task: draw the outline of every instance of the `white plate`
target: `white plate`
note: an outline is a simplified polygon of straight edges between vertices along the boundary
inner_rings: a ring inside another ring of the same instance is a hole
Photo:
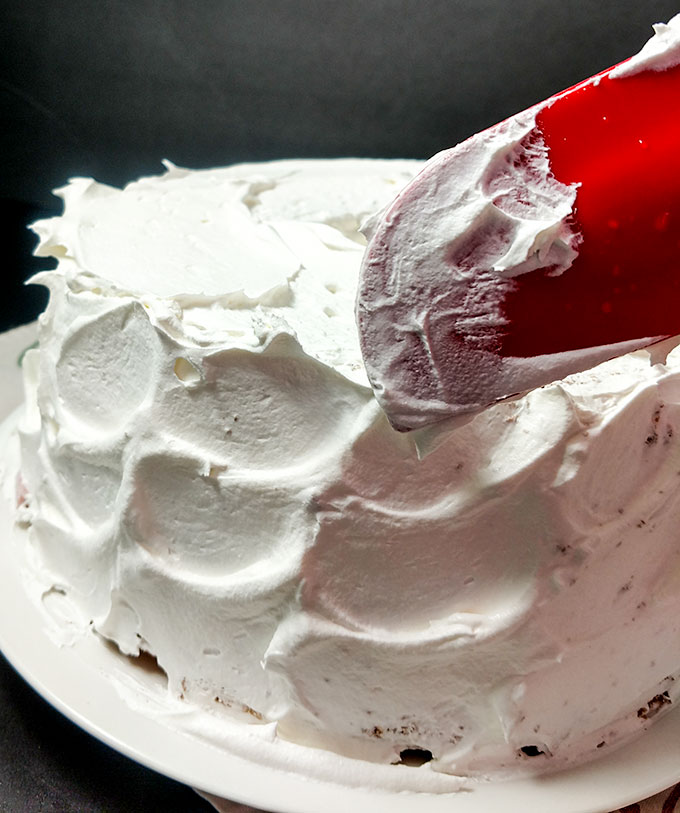
[[[439,795],[401,793],[349,787],[349,775],[338,774],[338,783],[313,781],[301,774],[268,768],[223,750],[132,709],[117,692],[114,681],[127,671],[129,680],[138,680],[139,670],[105,646],[94,635],[74,646],[58,648],[46,634],[44,617],[25,592],[20,575],[20,552],[13,538],[11,512],[4,501],[0,509],[0,650],[37,692],[72,721],[118,751],[163,774],[211,794],[282,813],[344,813],[348,810],[358,813],[428,813],[546,813],[601,813],[645,798],[675,783],[680,777],[680,712],[675,710],[657,722],[642,738],[586,766],[545,777],[475,785],[473,791]],[[0,418],[4,419],[21,400],[21,384],[16,359],[22,348],[32,342],[32,327],[0,335]],[[417,770],[401,767],[394,770]]]

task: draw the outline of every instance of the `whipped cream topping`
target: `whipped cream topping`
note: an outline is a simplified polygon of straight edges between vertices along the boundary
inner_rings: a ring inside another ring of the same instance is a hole
[[[421,164],[383,161],[276,162],[194,173],[175,171],[116,190],[78,181],[65,194],[65,215],[38,225],[42,252],[58,257],[58,268],[37,278],[50,289],[50,304],[40,323],[40,347],[25,356],[26,408],[20,424],[22,502],[19,517],[27,525],[45,608],[68,602],[70,625],[105,636],[131,657],[151,652],[166,674],[169,695],[205,712],[184,718],[168,703],[179,724],[217,743],[237,720],[253,758],[344,781],[441,792],[461,786],[450,774],[483,777],[541,771],[593,757],[645,728],[653,711],[677,700],[680,669],[680,555],[674,533],[680,519],[680,351],[653,365],[644,350],[484,411],[464,426],[443,428],[433,443],[426,433],[399,434],[388,423],[361,368],[353,305],[363,247],[358,225],[366,214],[385,205]],[[251,226],[224,232],[238,245],[205,243],[195,276],[183,281],[182,268],[192,251],[153,235],[186,234],[206,220],[228,219],[233,208],[237,223],[251,217]],[[285,248],[267,269],[268,249],[253,247],[251,280],[247,243],[261,233]],[[433,757],[420,771],[392,766],[410,748]],[[155,204],[166,199],[168,223],[147,228]],[[503,274],[517,266],[517,258],[504,252]],[[126,215],[127,202],[140,213],[139,221]]]
[[[36,254],[60,259],[59,272],[71,290],[89,290],[110,298],[135,296],[170,335],[186,336],[198,344],[222,342],[245,349],[260,348],[269,335],[282,331],[296,336],[307,353],[358,382],[367,384],[354,323],[335,316],[352,305],[356,294],[356,265],[366,245],[358,226],[393,196],[421,165],[416,161],[373,162],[341,159],[333,163],[321,161],[304,166],[295,161],[255,164],[191,173],[168,164],[167,174],[131,183],[122,191],[82,178],[55,192],[66,202],[63,216],[36,223],[33,228],[40,238]],[[322,194],[330,165],[333,169],[335,193],[331,201]],[[50,276],[36,279],[50,286]]]
[[[654,35],[643,47],[639,53],[614,68],[609,75],[613,78],[629,76],[646,70],[663,71],[680,64],[680,14],[676,14],[668,23],[658,23],[653,25]]]

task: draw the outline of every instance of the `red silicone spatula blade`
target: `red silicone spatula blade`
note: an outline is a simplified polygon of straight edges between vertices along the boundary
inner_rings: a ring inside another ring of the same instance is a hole
[[[578,87],[539,112],[536,119],[548,149],[551,171],[559,182],[579,184],[574,209],[575,222],[582,239],[576,259],[567,273],[553,279],[537,274],[517,278],[518,289],[507,301],[507,313],[513,328],[503,341],[502,354],[510,356],[529,356],[615,343],[624,340],[680,333],[680,66],[661,72],[646,71],[616,80],[604,75],[597,84]],[[530,305],[535,316],[530,328],[527,309]]]
[[[360,283],[357,316],[365,363],[377,395],[395,428],[418,428],[553,381],[620,354],[680,333],[680,64],[663,70],[643,70],[619,76],[613,68],[435,157],[383,215],[367,248]],[[521,240],[525,221],[539,237],[529,247],[529,265],[508,268],[499,258]],[[557,226],[551,216],[552,195],[559,189],[571,199],[571,209]],[[486,196],[478,203],[468,186]]]

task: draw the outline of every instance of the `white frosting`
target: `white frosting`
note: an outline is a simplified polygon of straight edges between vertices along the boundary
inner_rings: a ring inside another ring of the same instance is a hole
[[[21,427],[21,480],[29,496],[19,515],[29,524],[46,606],[66,598],[76,611],[63,614],[113,640],[124,653],[152,652],[167,674],[170,694],[210,710],[207,724],[191,715],[191,729],[219,741],[219,719],[236,714],[244,726],[262,727],[266,741],[289,741],[376,763],[376,784],[450,791],[441,773],[483,776],[539,771],[588,759],[645,728],[652,709],[678,695],[680,660],[680,558],[675,531],[680,521],[680,358],[652,366],[643,351],[484,411],[464,427],[443,430],[432,445],[423,433],[402,434],[391,429],[362,371],[352,308],[362,252],[358,221],[385,204],[420,165],[411,162],[327,161],[264,164],[146,179],[119,191],[80,181],[67,189],[65,215],[38,225],[42,251],[59,257],[58,269],[38,277],[52,292],[40,329],[40,348],[26,356],[27,400]],[[232,214],[242,227],[210,232],[192,275],[184,275],[202,220],[227,223]],[[428,749],[435,758],[422,771],[390,766],[408,748]],[[319,750],[296,749],[292,758],[298,770],[316,771]],[[150,226],[156,206],[166,207],[161,224]],[[366,782],[365,764],[352,781]],[[506,253],[505,272],[518,264]],[[266,247],[250,244],[264,234]]]
[[[610,77],[615,78],[633,75],[646,70],[663,71],[680,64],[680,14],[676,14],[667,24],[659,23],[653,25],[654,35],[648,41],[638,54],[615,67],[610,73]]]

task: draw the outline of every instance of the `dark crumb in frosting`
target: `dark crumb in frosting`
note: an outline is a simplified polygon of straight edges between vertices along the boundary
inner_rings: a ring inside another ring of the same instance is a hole
[[[644,706],[638,709],[637,715],[639,719],[648,720],[655,716],[664,706],[672,703],[668,692],[666,691],[655,696]]]
[[[254,709],[246,704],[242,704],[242,710],[253,717],[258,720],[264,720],[264,717],[262,713]]]

